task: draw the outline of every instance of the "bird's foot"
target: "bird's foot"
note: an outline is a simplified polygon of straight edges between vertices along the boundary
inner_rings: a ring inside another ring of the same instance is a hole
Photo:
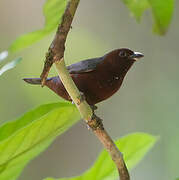
[[[77,105],[79,105],[86,99],[84,93],[82,92],[80,92],[80,94],[77,99],[78,99]]]
[[[91,108],[94,114],[94,111],[98,109],[99,108],[95,105],[90,105]]]
[[[88,127],[90,127],[93,131],[94,129],[94,131],[99,129],[102,130],[104,129],[102,121],[102,119],[97,116],[93,113],[93,114],[90,121],[88,121],[87,125],[88,123]]]

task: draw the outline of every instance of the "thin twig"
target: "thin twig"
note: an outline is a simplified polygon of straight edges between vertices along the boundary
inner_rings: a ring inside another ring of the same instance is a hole
[[[67,35],[71,27],[71,24],[75,13],[78,6],[80,0],[70,0],[62,17],[62,20],[58,27],[55,37],[50,46],[46,55],[46,59],[44,65],[43,71],[41,75],[42,82],[42,86],[43,86],[47,77],[51,67],[55,61],[59,61],[60,59],[64,57],[65,45]]]
[[[82,98],[81,94],[76,86],[73,81],[66,67],[63,56],[64,56],[65,44],[67,35],[71,26],[72,21],[79,2],[79,0],[71,0],[68,4],[63,16],[61,24],[59,26],[54,39],[50,47],[49,48],[46,58],[46,63],[45,61],[44,69],[41,76],[42,80],[42,86],[45,81],[49,71],[53,63],[55,63],[55,66],[59,76],[68,93],[80,112],[81,116],[86,122],[88,125],[104,146],[111,156],[117,167],[119,172],[120,180],[128,180],[130,179],[129,174],[124,161],[123,158],[122,154],[115,145],[113,141],[108,134],[104,128],[101,119],[95,115],[91,108],[86,101]]]

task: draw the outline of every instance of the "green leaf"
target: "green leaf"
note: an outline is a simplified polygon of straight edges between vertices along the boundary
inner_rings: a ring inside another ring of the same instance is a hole
[[[45,17],[45,24],[43,28],[39,30],[23,35],[16,39],[9,48],[10,52],[15,52],[31,45],[36,42],[40,40],[47,35],[55,30],[60,22],[65,9],[67,4],[67,0],[47,0],[43,8],[43,12]]]
[[[27,113],[15,121],[9,122],[0,127],[0,179],[5,180],[9,180],[16,179],[27,163],[48,147],[56,137],[61,134],[69,128],[81,118],[75,106],[70,103],[54,103],[52,104],[43,105]]]
[[[159,34],[165,34],[171,21],[173,13],[174,5],[174,0],[148,0],[151,6],[155,23],[154,26],[154,32],[155,32]]]
[[[143,133],[135,133],[126,136],[120,139],[115,142],[117,146],[123,154],[126,163],[128,168],[130,169],[134,167],[145,155],[152,147],[155,143],[157,139],[157,138],[151,135]],[[114,163],[113,162],[108,154],[104,149],[102,152],[95,163],[92,168],[91,168],[86,172],[80,176],[76,177],[69,178],[65,178],[55,179],[58,180],[93,180],[91,179],[100,180],[116,180],[118,177],[118,173]],[[44,180],[56,180],[52,178],[51,178],[47,178]]]
[[[174,6],[174,0],[123,0],[123,1],[127,7],[128,7],[132,14],[136,19],[138,21],[140,20],[142,15],[145,10],[151,8],[154,20],[154,32],[155,32],[162,35],[163,34],[165,34],[170,24],[172,18]]]
[[[9,70],[15,67],[22,59],[23,58],[18,58],[14,60],[9,63],[8,63],[1,68],[0,71],[0,76],[5,72],[8,70]]]
[[[149,2],[148,4],[148,0],[123,0],[123,1],[127,7],[128,7],[132,14],[136,19],[138,21],[140,21],[142,15],[145,10],[150,7]]]

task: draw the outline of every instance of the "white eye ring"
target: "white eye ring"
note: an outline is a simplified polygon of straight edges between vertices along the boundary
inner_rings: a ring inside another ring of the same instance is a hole
[[[128,54],[124,51],[120,51],[119,54],[120,57],[126,57],[127,55]]]

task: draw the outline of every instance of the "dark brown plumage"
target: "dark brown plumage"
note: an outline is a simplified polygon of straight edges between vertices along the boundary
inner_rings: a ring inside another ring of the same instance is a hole
[[[101,57],[92,59],[85,60],[71,65],[67,67],[68,70],[73,80],[80,91],[84,94],[87,101],[90,105],[94,105],[108,98],[114,94],[120,87],[126,74],[135,61],[140,58],[144,56],[140,53],[134,52],[128,49],[122,48],[124,49],[119,49],[112,51],[105,55]],[[65,99],[71,101],[70,97],[64,87],[61,81],[58,76],[56,77],[52,77],[47,79],[45,85],[60,96]],[[25,78],[24,81],[31,84],[41,84],[41,78]]]

